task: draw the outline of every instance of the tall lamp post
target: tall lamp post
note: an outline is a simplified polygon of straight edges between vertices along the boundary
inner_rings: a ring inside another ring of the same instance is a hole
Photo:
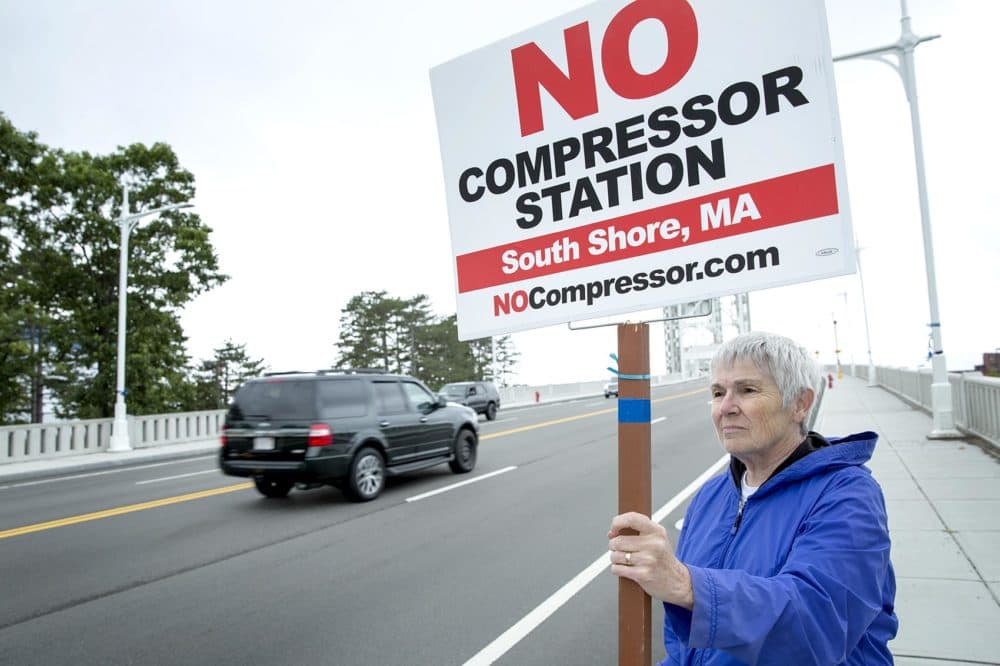
[[[837,332],[837,320],[835,314],[831,313],[833,322],[833,330],[835,342],[835,354],[837,374],[837,379],[840,380],[843,378],[842,368],[840,360],[840,350]]]
[[[871,348],[871,343],[866,301],[863,278],[861,256],[861,247],[857,245],[857,240],[855,237],[856,260],[860,287],[865,329],[868,363],[868,386],[873,387],[877,385],[876,376],[876,370],[873,362]]]
[[[850,309],[848,301],[848,292],[838,292],[843,298],[844,303],[843,318],[845,338],[848,340],[847,347],[850,351],[850,375],[855,377],[856,373],[854,355],[854,344],[852,340],[853,334],[853,328],[850,324]]]
[[[116,396],[113,427],[108,450],[114,452],[131,450],[125,399],[126,395],[125,380],[125,351],[126,305],[128,262],[128,240],[130,232],[137,226],[140,218],[157,213],[192,207],[190,203],[173,204],[129,215],[129,193],[127,185],[123,185],[123,195],[122,216],[117,221],[120,228],[120,257],[117,358]]]
[[[911,30],[906,0],[901,0],[901,36],[895,43],[839,56],[833,58],[834,62],[857,58],[870,58],[888,64],[901,76],[909,104],[915,157],[931,323],[933,376],[931,390],[933,427],[927,438],[936,439],[958,438],[962,436],[954,426],[951,389],[947,374],[947,366],[942,344],[941,325],[939,315],[928,198],[926,185],[913,51],[920,43],[938,38],[940,35],[917,37]],[[887,55],[896,55],[896,61],[886,58]]]

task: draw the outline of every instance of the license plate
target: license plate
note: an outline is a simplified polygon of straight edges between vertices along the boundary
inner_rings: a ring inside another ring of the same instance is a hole
[[[273,450],[275,447],[275,441],[273,437],[255,437],[253,441],[253,450]]]

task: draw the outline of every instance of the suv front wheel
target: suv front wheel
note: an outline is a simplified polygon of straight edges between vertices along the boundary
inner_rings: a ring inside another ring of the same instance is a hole
[[[451,470],[455,473],[468,473],[475,467],[477,455],[477,446],[475,434],[468,430],[463,430],[457,435],[455,446],[454,457],[449,463]]]
[[[351,465],[349,477],[347,481],[347,493],[350,498],[356,501],[369,501],[375,499],[381,492],[385,484],[385,463],[380,453],[372,447],[364,447],[356,455]]]

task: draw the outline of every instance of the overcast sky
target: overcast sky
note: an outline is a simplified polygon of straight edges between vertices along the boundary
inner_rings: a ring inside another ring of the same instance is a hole
[[[107,152],[131,143],[168,142],[197,180],[196,211],[213,231],[212,239],[229,282],[192,302],[181,317],[192,357],[200,360],[230,337],[275,369],[316,369],[334,362],[340,309],[361,290],[384,290],[397,297],[427,294],[437,315],[455,312],[452,260],[429,68],[584,5],[570,0],[508,0],[502,3],[463,0],[271,2],[0,0],[0,109],[19,129],[36,131],[44,143],[72,150]],[[944,347],[950,369],[968,369],[1000,346],[1000,236],[994,201],[998,95],[992,63],[1000,3],[995,0],[910,0],[914,32],[943,36],[917,47],[916,63]],[[860,59],[835,65],[853,224],[859,242],[873,357],[877,364],[915,367],[927,361],[929,309],[909,114],[901,79],[889,66]],[[865,360],[865,327],[857,275],[750,294],[753,328],[790,334],[830,363],[835,350],[833,318],[845,362]],[[601,379],[616,344],[614,328],[574,331],[558,326],[513,335],[522,356],[515,381],[533,384]],[[898,0],[826,0],[834,55],[891,43],[900,35]],[[651,327],[653,371],[663,369],[662,327]]]

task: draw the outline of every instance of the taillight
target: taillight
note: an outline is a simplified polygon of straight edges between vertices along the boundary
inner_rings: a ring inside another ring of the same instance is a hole
[[[227,426],[223,425],[220,432],[220,443],[221,447],[226,447],[228,443],[226,434]]]
[[[317,447],[330,445],[333,441],[333,433],[330,427],[326,424],[314,424],[310,426],[308,437],[308,447]]]

